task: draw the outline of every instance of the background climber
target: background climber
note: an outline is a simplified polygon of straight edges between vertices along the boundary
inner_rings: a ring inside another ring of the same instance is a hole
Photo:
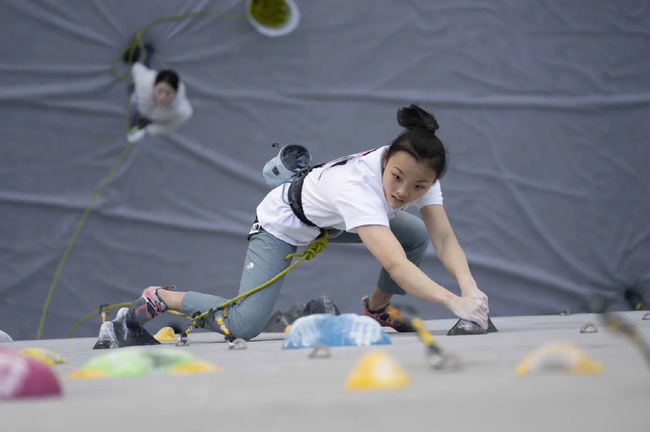
[[[141,140],[147,135],[160,135],[168,133],[175,129],[188,120],[193,114],[192,106],[187,98],[185,85],[180,79],[176,71],[169,69],[157,71],[151,68],[152,48],[147,45],[144,59],[142,63],[135,61],[132,65],[131,71],[133,79],[133,83],[129,88],[131,95],[132,114],[130,120],[131,131],[127,134],[127,140],[131,143],[135,143]]]

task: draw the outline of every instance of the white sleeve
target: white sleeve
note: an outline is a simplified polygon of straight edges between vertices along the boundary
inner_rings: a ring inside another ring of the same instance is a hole
[[[343,191],[337,195],[333,202],[336,209],[343,219],[347,231],[359,226],[368,225],[378,225],[389,226],[389,220],[386,212],[385,203],[381,196],[369,186],[365,183],[359,182],[355,182],[346,185]]]
[[[149,124],[146,128],[152,135],[161,135],[172,131],[188,120],[193,115],[193,108],[186,98],[181,104],[179,104],[177,113],[172,119],[166,122],[157,122]]]
[[[436,181],[424,195],[420,198],[416,204],[418,209],[422,209],[424,207],[428,205],[443,204],[443,198],[440,183],[440,181]]]
[[[156,71],[151,70],[142,64],[138,62],[132,64],[131,68],[131,72],[135,85],[144,84],[151,80],[151,75],[157,75]]]

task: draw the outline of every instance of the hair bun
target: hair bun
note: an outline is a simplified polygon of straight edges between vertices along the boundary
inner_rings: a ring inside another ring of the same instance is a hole
[[[436,130],[438,130],[439,126],[434,116],[421,108],[415,104],[411,104],[409,107],[405,107],[398,110],[397,117],[398,123],[409,131],[420,128],[425,129],[435,134]]]

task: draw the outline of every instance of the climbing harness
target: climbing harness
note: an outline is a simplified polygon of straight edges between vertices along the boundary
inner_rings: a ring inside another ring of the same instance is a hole
[[[243,19],[246,15],[232,15],[216,10],[201,10],[182,14],[155,18],[134,34],[128,47],[123,50],[115,59],[111,65],[110,72],[112,77],[120,80],[126,77],[130,72],[136,50],[140,52],[139,62],[143,63],[144,59],[145,47],[143,40],[144,33],[151,27],[156,24],[167,21],[180,20],[195,17],[216,15],[231,19]],[[98,198],[131,149],[133,143],[128,143],[99,186],[76,226],[56,270],[50,285],[43,308],[37,332],[36,339],[40,340],[47,312],[54,290],[63,267],[75,241],[86,219]],[[131,98],[127,98],[125,114],[125,132],[131,132],[130,123]],[[124,73],[118,75],[115,71],[115,67],[128,53],[128,67]],[[278,5],[269,4],[274,7]]]

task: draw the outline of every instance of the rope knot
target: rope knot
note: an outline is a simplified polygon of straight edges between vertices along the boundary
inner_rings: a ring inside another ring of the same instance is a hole
[[[311,243],[309,245],[305,250],[303,254],[306,260],[310,260],[316,256],[316,255],[324,250],[328,243],[327,237],[323,237],[317,239]]]

